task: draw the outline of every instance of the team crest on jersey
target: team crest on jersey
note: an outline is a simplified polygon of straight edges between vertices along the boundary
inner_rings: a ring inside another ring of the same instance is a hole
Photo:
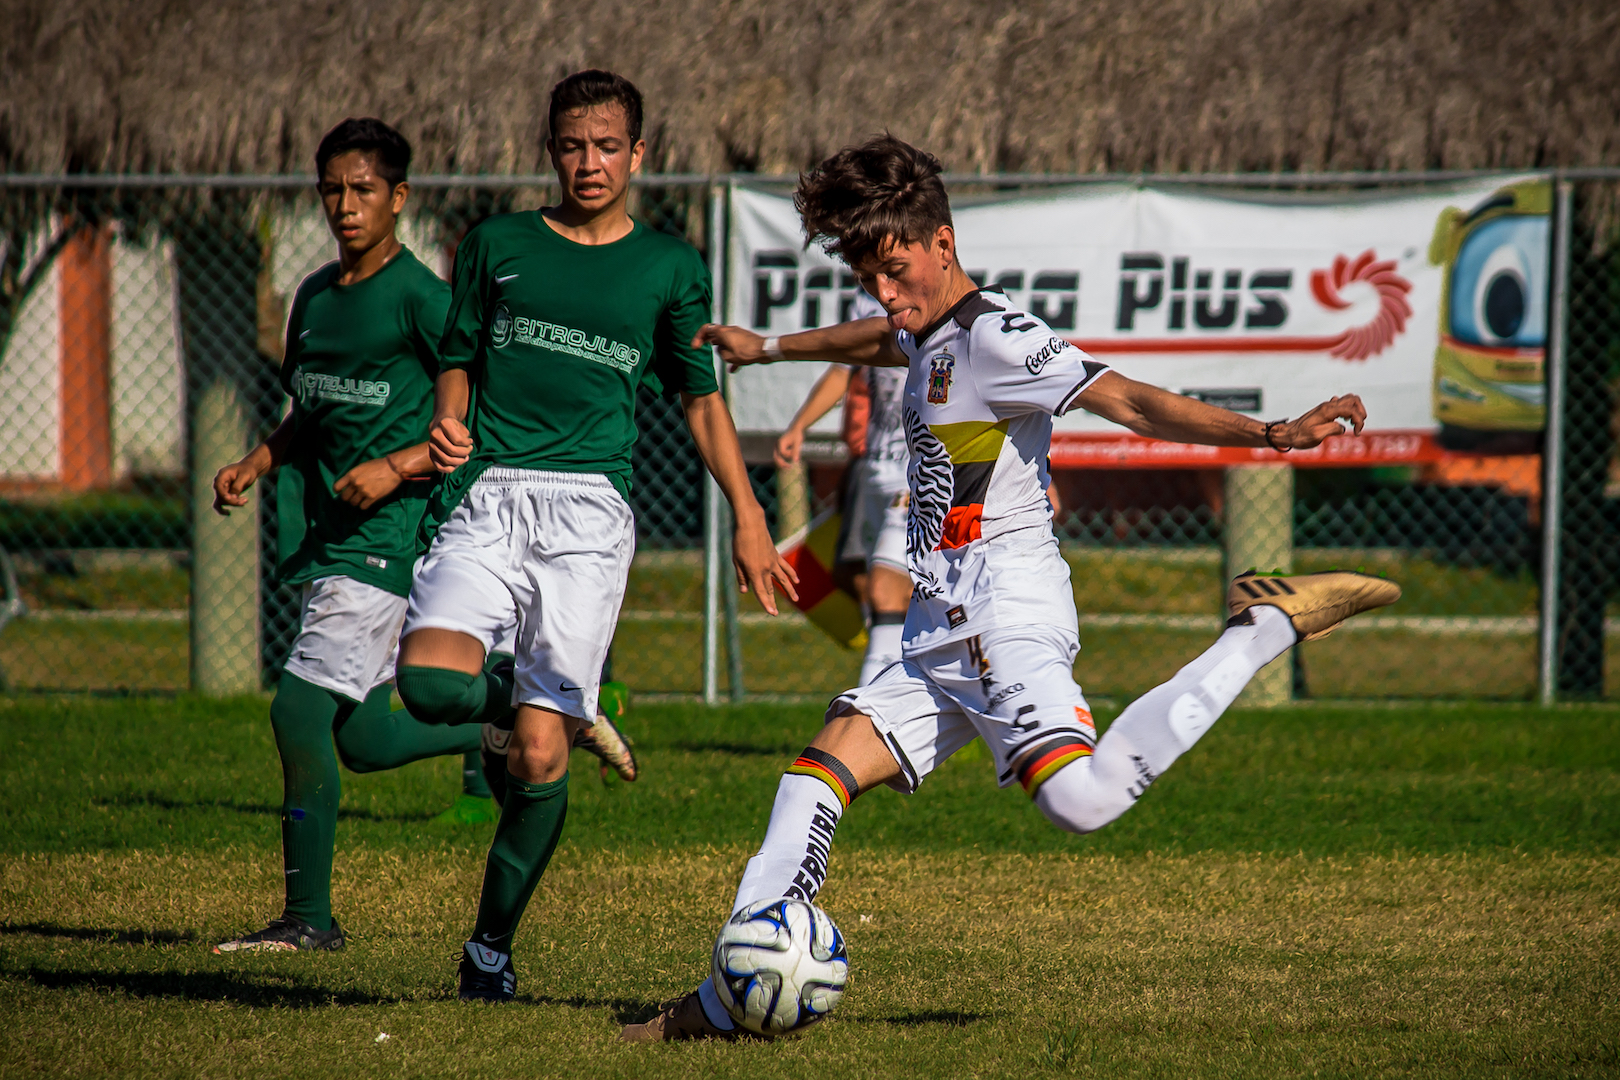
[[[497,304],[490,326],[491,340],[494,347],[504,347],[511,339],[514,325],[512,316],[505,303]]]
[[[944,405],[948,403],[955,358],[948,350],[944,350],[930,359],[930,370],[926,398],[927,402],[932,405]]]

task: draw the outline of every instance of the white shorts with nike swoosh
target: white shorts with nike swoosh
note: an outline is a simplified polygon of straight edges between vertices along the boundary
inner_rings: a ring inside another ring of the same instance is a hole
[[[284,671],[314,685],[361,703],[376,686],[393,681],[401,624],[406,612],[406,598],[342,574],[315,579],[303,585],[299,634],[294,638]]]
[[[515,615],[515,704],[531,705],[594,722],[601,670],[620,610],[636,539],[631,508],[602,475],[491,467],[486,470],[439,531],[413,582],[403,633],[430,628],[454,630],[477,638],[488,652],[500,641],[503,629]]]

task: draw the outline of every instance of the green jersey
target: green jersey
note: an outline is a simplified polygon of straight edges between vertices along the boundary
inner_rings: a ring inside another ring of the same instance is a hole
[[[718,390],[711,350],[687,345],[711,314],[709,273],[697,251],[682,240],[655,231],[636,221],[626,237],[606,245],[581,245],[558,234],[537,210],[491,217],[465,236],[456,254],[452,299],[440,350],[444,367],[466,367],[473,392],[467,424],[475,445],[470,462],[450,476],[436,497],[435,516],[454,507],[474,480],[489,466],[603,474],[627,498],[630,489],[631,451],[638,435],[634,417],[637,387],[704,395]]]
[[[280,372],[282,386],[292,398],[295,433],[278,481],[278,578],[293,585],[340,573],[402,596],[409,594],[421,520],[431,485],[429,481],[408,481],[366,511],[344,502],[332,487],[351,467],[424,442],[432,416],[439,341],[449,301],[449,287],[406,249],[379,271],[355,285],[337,285],[340,266],[335,262],[315,271],[297,288],[288,325],[286,354]]]

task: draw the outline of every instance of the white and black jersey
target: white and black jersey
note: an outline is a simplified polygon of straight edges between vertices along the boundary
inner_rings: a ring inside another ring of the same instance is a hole
[[[910,511],[906,553],[915,591],[905,630],[907,656],[996,628],[1030,624],[1075,627],[1076,617],[1067,571],[1051,533],[1047,467],[1053,416],[1063,414],[1108,368],[1053,332],[1039,319],[1016,308],[996,289],[972,292],[920,335],[897,332],[897,342],[909,361],[903,397],[903,418],[909,454]]]

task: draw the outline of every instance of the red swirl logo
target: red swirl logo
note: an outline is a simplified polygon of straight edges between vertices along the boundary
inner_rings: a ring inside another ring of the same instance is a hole
[[[1331,355],[1345,360],[1364,360],[1383,351],[1403,332],[1412,309],[1407,297],[1412,288],[1411,283],[1396,272],[1394,260],[1377,260],[1373,249],[1368,249],[1352,261],[1341,255],[1336,257],[1330,269],[1311,271],[1311,288],[1315,297],[1323,306],[1333,310],[1344,310],[1352,305],[1341,296],[1341,290],[1351,283],[1364,283],[1372,286],[1379,294],[1379,310],[1371,322],[1346,330],[1334,338],[1328,349]]]

